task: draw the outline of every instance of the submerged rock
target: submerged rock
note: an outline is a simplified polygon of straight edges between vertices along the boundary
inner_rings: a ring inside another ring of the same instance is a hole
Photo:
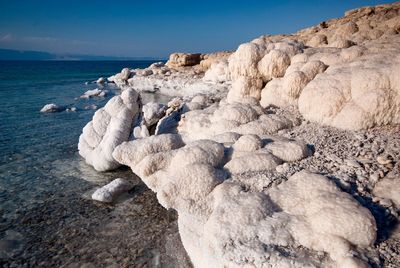
[[[96,82],[98,84],[104,84],[108,81],[103,77],[101,77],[97,79]]]
[[[50,113],[57,112],[61,111],[61,108],[57,105],[53,103],[49,104],[47,104],[44,106],[43,107],[40,111],[40,112],[45,113]]]
[[[101,202],[108,203],[112,202],[121,194],[128,191],[133,188],[133,185],[129,182],[124,179],[120,178],[117,178],[108,184],[96,190],[92,195],[92,199]]]
[[[102,97],[106,96],[107,92],[107,90],[101,90],[97,88],[95,89],[86,91],[80,98],[85,98],[87,99],[93,97]]]

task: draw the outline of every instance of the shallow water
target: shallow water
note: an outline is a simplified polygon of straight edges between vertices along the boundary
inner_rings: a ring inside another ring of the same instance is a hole
[[[120,93],[117,87],[111,85],[105,87],[109,92],[105,98],[80,99],[79,96],[88,90],[99,86],[92,83],[86,86],[84,81],[92,81],[101,76],[106,77],[120,71],[123,67],[140,68],[148,66],[151,62],[145,61],[123,62],[42,62],[20,61],[22,62],[0,62],[0,254],[0,266],[8,267],[19,266],[65,266],[78,267],[84,263],[100,267],[115,264],[122,266],[164,266],[175,261],[166,257],[160,261],[160,257],[165,255],[165,239],[169,235],[176,240],[176,231],[175,214],[164,210],[159,206],[155,197],[128,169],[124,168],[113,172],[101,173],[96,172],[81,159],[77,152],[77,142],[83,126],[90,120],[96,110],[85,110],[85,106],[96,105],[99,109],[113,96]],[[138,185],[115,204],[107,205],[99,204],[87,198],[94,188],[118,177],[129,178]],[[66,108],[77,107],[79,111],[43,114],[38,111],[47,103],[55,103]],[[142,95],[144,102],[152,100],[166,102],[170,97],[151,94]]]

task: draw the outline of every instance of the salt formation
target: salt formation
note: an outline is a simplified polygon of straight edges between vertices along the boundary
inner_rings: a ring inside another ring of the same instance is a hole
[[[179,123],[178,130],[183,136],[185,140],[209,139],[215,136],[229,131],[238,133],[239,134],[251,134],[262,135],[276,133],[278,130],[290,127],[298,124],[298,121],[293,117],[278,116],[274,114],[265,114],[261,107],[255,103],[251,104],[239,103],[225,103],[221,101],[219,104],[214,104],[202,110],[196,110],[185,113]]]
[[[47,113],[57,112],[60,111],[61,108],[57,105],[53,103],[49,104],[47,104],[41,108],[40,112]]]
[[[286,265],[291,267],[314,266],[316,263],[312,256],[297,259],[295,256],[302,253],[298,246],[329,253],[330,258],[325,261],[330,265],[360,267],[363,262],[351,254],[353,245],[361,248],[370,246],[375,240],[376,228],[374,219],[368,210],[362,207],[349,195],[340,191],[332,182],[322,176],[305,172],[298,173],[280,185],[263,192],[244,191],[238,183],[230,182],[229,174],[271,169],[283,161],[272,153],[283,154],[278,150],[264,151],[262,140],[254,135],[246,135],[239,137],[233,145],[227,148],[218,142],[210,140],[197,140],[184,145],[179,135],[166,134],[124,143],[116,148],[113,155],[119,162],[130,166],[157,195],[158,200],[164,207],[177,209],[179,216],[178,223],[182,241],[195,267],[242,267],[247,265],[280,267]],[[232,158],[228,154],[229,149],[244,153]],[[279,141],[275,148],[283,147],[284,141]],[[281,249],[291,253],[284,255],[280,254]],[[290,148],[293,141],[288,141],[286,148]],[[275,142],[269,139],[266,146]],[[251,172],[247,179],[251,180]],[[298,154],[295,148],[294,155]],[[287,149],[287,153],[293,150]]]
[[[142,107],[144,124],[149,127],[157,123],[165,114],[166,107],[162,104],[153,102],[150,102],[146,104]]]
[[[106,79],[110,82],[112,82],[116,84],[121,87],[127,84],[127,81],[132,75],[133,74],[129,68],[123,68],[120,73],[117,74],[109,77]]]
[[[199,53],[192,54],[188,53],[174,53],[172,54],[171,54],[167,63],[165,64],[169,67],[176,67],[191,66],[199,64],[201,60],[201,54]]]
[[[112,202],[121,194],[133,188],[133,185],[129,182],[121,178],[117,178],[108,184],[96,190],[92,195],[92,199],[101,202],[108,203]]]
[[[86,91],[80,98],[83,98],[88,99],[92,97],[102,97],[106,96],[107,92],[107,90],[101,90],[97,88],[95,89]]]
[[[347,13],[344,18],[331,20],[292,35],[280,36],[263,36],[252,41],[241,45],[229,59],[229,74],[233,83],[228,95],[228,102],[245,101],[249,98],[258,99],[263,107],[274,106],[282,107],[291,106],[298,107],[302,115],[309,120],[345,129],[364,129],[379,125],[396,124],[400,122],[400,93],[398,75],[400,65],[399,54],[400,50],[399,25],[399,3],[359,9]]]
[[[230,76],[233,82],[232,89],[230,89],[228,96],[228,101],[233,102],[242,101],[247,98],[252,98],[259,100],[263,85],[272,79],[282,77],[289,66],[291,62],[291,57],[302,51],[302,44],[295,42],[271,42],[266,40],[262,37],[261,37],[250,42],[240,45],[234,54],[229,59],[229,70]]]
[[[119,103],[131,88],[177,96],[165,107],[150,103],[143,111],[142,121],[133,131],[134,140],[128,140],[138,111],[130,113],[126,122],[118,121],[118,128],[123,128],[124,138],[111,139],[115,135],[98,134],[95,123],[111,132],[115,127],[109,127],[115,115],[96,118],[84,128],[79,146],[89,150],[80,150],[88,162],[105,170],[122,164],[127,165],[155,192],[160,203],[167,209],[175,209],[179,214],[178,224],[182,242],[195,267],[368,267],[368,262],[379,266],[379,259],[385,255],[373,256],[378,251],[375,240],[381,243],[386,226],[379,213],[397,215],[395,209],[400,203],[397,191],[398,179],[386,177],[395,160],[380,157],[383,149],[379,147],[374,135],[355,134],[361,139],[352,142],[359,150],[353,152],[350,147],[336,147],[336,142],[343,144],[353,132],[322,126],[317,123],[352,130],[400,123],[400,19],[400,4],[363,8],[348,12],[344,18],[327,21],[292,35],[262,36],[242,45],[233,53],[222,53],[219,60],[217,55],[185,54],[172,54],[168,64],[156,63],[142,70],[125,69],[110,79],[123,89]],[[320,134],[331,137],[329,144],[318,141]],[[384,208],[377,207],[374,200],[378,200]],[[379,155],[374,162],[369,158]],[[155,127],[154,136],[150,126]]]
[[[203,79],[203,81],[210,82],[218,83],[222,83],[230,80],[230,76],[228,66],[228,62],[226,61],[218,61],[220,62],[213,63],[210,67],[205,73]]]
[[[396,207],[400,208],[400,190],[399,192],[400,186],[400,178],[384,178],[384,179],[380,181],[375,185],[374,192],[375,195],[381,198],[384,198],[390,200]]]
[[[108,81],[103,77],[101,77],[97,79],[96,82],[96,83],[102,85],[100,84],[104,84]]]
[[[221,67],[213,67],[215,74],[211,74],[209,79],[203,79],[205,73],[212,65],[216,65],[225,61],[231,53],[225,52],[219,52],[208,54],[199,54],[177,53],[171,54],[170,59],[166,65],[162,62],[153,63],[148,67],[144,69],[133,69],[125,68],[119,73],[108,78],[108,81],[112,82],[122,89],[128,88],[132,88],[138,91],[151,92],[159,92],[166,95],[175,96],[192,96],[199,93],[210,94],[216,94],[227,91],[229,84],[229,77],[225,71],[216,70]],[[215,83],[216,78],[219,83]]]
[[[78,150],[79,148],[79,154],[85,159],[88,164],[93,166],[97,171],[105,171],[114,169],[120,165],[112,156],[112,153],[116,146],[129,139],[133,125],[139,113],[141,103],[138,93],[132,89],[127,89],[119,96],[113,97],[106,105],[95,112],[93,119],[84,127],[79,139]]]
[[[398,35],[389,39],[382,38],[365,44],[365,50],[361,56],[349,62],[333,64],[323,74],[319,75],[304,88],[298,100],[299,109],[303,116],[310,120],[329,125],[345,129],[364,129],[379,125],[396,124],[400,123],[400,82],[399,78],[400,64],[400,38]]]

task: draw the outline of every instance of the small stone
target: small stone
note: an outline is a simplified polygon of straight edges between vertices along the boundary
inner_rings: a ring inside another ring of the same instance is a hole
[[[379,202],[382,206],[387,207],[393,206],[392,205],[392,204],[391,200],[384,198],[380,198]]]
[[[376,182],[378,181],[380,177],[379,173],[376,172],[370,175],[370,180],[375,183]]]
[[[276,169],[277,172],[281,173],[285,172],[289,170],[289,166],[288,163],[283,163],[285,164],[279,165],[277,166]]]
[[[361,166],[356,160],[350,159],[346,159],[345,162],[347,165],[348,166],[350,167],[361,168]]]
[[[376,159],[378,163],[382,165],[386,165],[392,163],[392,160],[390,156],[386,155],[381,155],[376,158]]]

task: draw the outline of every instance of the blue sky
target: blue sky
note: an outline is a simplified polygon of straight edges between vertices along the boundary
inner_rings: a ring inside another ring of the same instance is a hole
[[[210,1],[170,0],[158,1],[146,0],[136,1],[70,0],[34,1],[0,0],[0,48],[7,48],[23,50],[37,50],[55,53],[65,53],[138,57],[165,57],[174,51],[191,52],[209,52],[219,50],[233,50],[240,44],[263,34],[291,33],[303,28],[314,25],[324,20],[342,16],[346,10],[362,6],[394,2],[396,1],[344,0],[320,0],[298,1],[284,0],[280,1],[234,0]]]

